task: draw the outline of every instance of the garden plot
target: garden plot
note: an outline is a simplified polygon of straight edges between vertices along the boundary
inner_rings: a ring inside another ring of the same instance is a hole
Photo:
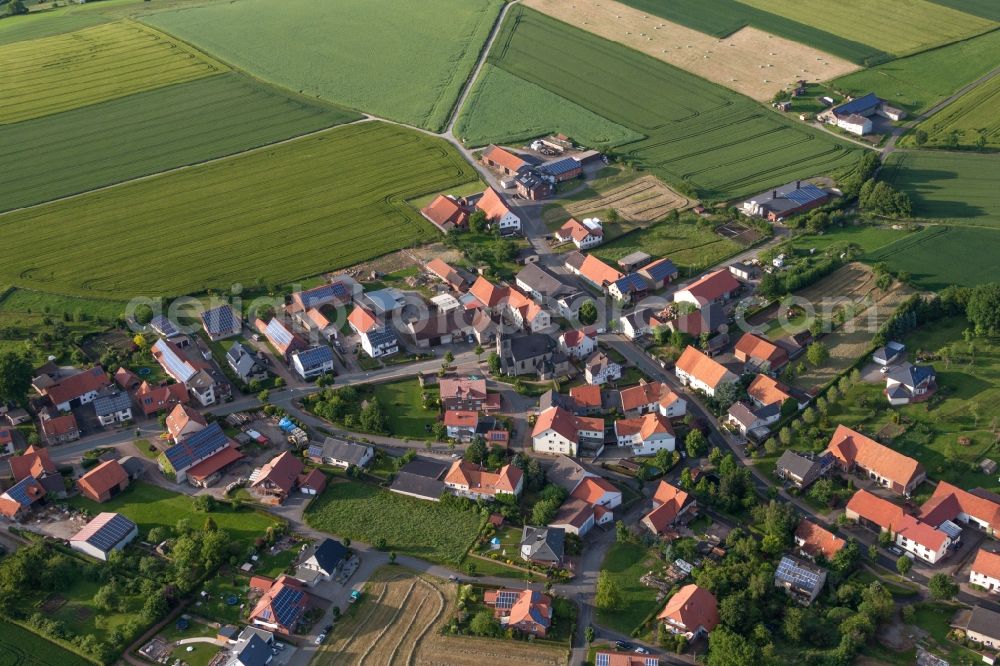
[[[597,197],[575,202],[565,206],[566,212],[575,217],[580,217],[587,213],[600,213],[609,209],[614,209],[622,219],[630,222],[649,223],[662,219],[670,210],[687,208],[695,202],[676,192],[652,176],[646,175],[627,184],[610,190]]]
[[[858,65],[820,50],[750,27],[743,28],[726,37],[720,39],[611,0],[575,0],[572,4],[561,0],[525,0],[524,4],[560,20],[634,49],[760,101],[770,100],[776,93],[797,80],[819,81],[841,76],[859,69]]]

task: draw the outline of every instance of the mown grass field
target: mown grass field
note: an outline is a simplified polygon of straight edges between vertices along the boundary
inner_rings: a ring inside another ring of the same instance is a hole
[[[480,52],[503,2],[496,0],[428,0],[418,3],[401,3],[388,0],[349,0],[317,3],[312,0],[288,0],[279,4],[264,0],[244,0],[240,2],[205,5],[151,15],[147,21],[252,74],[297,91],[405,123],[436,130],[442,128]]]
[[[0,666],[94,666],[94,662],[44,639],[36,634],[12,622],[0,619]]]
[[[1000,75],[994,77],[971,90],[920,124],[917,128],[928,132],[928,146],[950,146],[953,136],[958,146],[984,148],[1000,148]]]
[[[832,247],[838,247],[857,246],[863,253],[870,253],[898,240],[909,239],[927,232],[924,230],[913,232],[893,229],[889,226],[853,225],[840,228],[833,227],[828,229],[819,235],[807,235],[797,236],[791,241],[791,245],[795,250],[806,251],[813,249],[820,251],[825,251]]]
[[[445,142],[398,126],[372,122],[342,127],[247,154],[0,216],[5,242],[0,249],[0,281],[68,294],[120,298],[137,294],[175,295],[263,280],[279,284],[349,265],[433,238],[438,232],[404,201],[476,179],[474,170]]]
[[[1000,4],[992,0],[932,0],[936,4],[946,6],[951,8],[995,21],[1000,21]]]
[[[716,37],[725,37],[747,25],[805,44],[859,64],[869,64],[886,60],[892,57],[875,47],[855,41],[853,37],[842,37],[813,26],[813,21],[799,22],[773,12],[734,0],[713,0],[709,3],[698,0],[620,0],[626,4],[649,14],[659,16]]]
[[[855,96],[873,92],[895,105],[914,113],[921,113],[995,67],[1000,49],[1000,31],[993,31],[986,34],[856,72],[834,80],[831,85],[836,89]]]
[[[595,249],[592,253],[612,264],[626,255],[640,250],[656,257],[669,257],[681,272],[681,277],[691,276],[739,252],[742,248],[739,244],[715,233],[711,227],[700,226],[695,223],[662,221],[647,228],[633,231]]]
[[[413,378],[380,384],[374,386],[374,395],[379,401],[387,418],[388,430],[396,437],[425,438],[429,436],[428,427],[436,423],[438,415],[436,411],[424,409],[422,399],[422,390],[417,379]]]
[[[164,170],[219,157],[360,118],[359,114],[286,94],[233,72],[155,89],[45,117],[0,126],[0,168],[7,176],[0,181],[0,210],[10,210]]]
[[[657,602],[657,589],[642,585],[639,579],[649,571],[657,568],[659,562],[650,549],[638,543],[616,543],[608,552],[601,566],[602,570],[608,571],[611,577],[618,585],[623,601],[622,607],[614,610],[597,610],[597,622],[624,634],[628,635],[641,624],[646,617],[666,602]]]
[[[798,177],[848,170],[855,164],[859,153],[851,145],[801,125],[794,125],[745,98],[657,60],[556,21],[531,10],[516,6],[509,13],[488,60],[518,78],[543,87],[647,138],[617,148],[669,183],[689,182],[704,199],[720,199],[749,194]],[[480,118],[487,113],[482,106],[466,105],[465,126],[470,133],[480,133]],[[530,122],[543,123],[540,115]]]
[[[885,262],[892,271],[907,271],[917,286],[925,289],[936,290],[952,285],[973,286],[989,280],[995,271],[1000,248],[1000,230],[980,227],[962,226],[935,226],[921,233],[908,236],[867,255],[864,260],[874,263]]]
[[[475,83],[462,113],[456,122],[455,135],[468,146],[478,146],[493,142],[511,143],[561,131],[586,146],[611,146],[641,139],[642,135],[607,119],[536,84],[525,81],[501,68],[487,63]]]
[[[454,566],[459,564],[481,529],[483,518],[477,513],[442,504],[399,495],[371,484],[352,481],[332,480],[323,494],[311,504],[305,515],[307,523],[313,528],[373,545],[381,538],[385,538],[388,549],[404,554]]]
[[[834,11],[824,0],[740,0],[745,4],[778,14],[797,22],[807,23],[819,29],[844,38],[855,40],[897,55],[907,55],[978,34],[997,27],[996,22],[934,3],[929,0],[893,0],[875,4],[862,0],[839,0]]]
[[[143,91],[212,75],[227,70],[225,66],[204,56],[188,46],[152,29],[130,21],[121,21],[83,29],[72,33],[19,42],[0,47],[0,71],[6,72],[0,80],[0,123],[7,124],[69,110]]]
[[[103,511],[119,512],[138,524],[141,539],[154,527],[163,526],[173,529],[179,520],[187,519],[193,528],[200,528],[204,523],[206,517],[211,516],[220,530],[226,531],[233,540],[249,547],[257,537],[261,537],[276,520],[249,508],[245,508],[235,511],[227,505],[220,505],[210,513],[196,511],[191,496],[176,493],[142,481],[136,481],[123,493],[100,505],[79,495],[67,501],[73,507],[87,510],[94,515]]]
[[[995,226],[1000,226],[1000,161],[996,155],[982,155],[970,153],[927,151],[897,151],[889,155],[882,176],[890,183],[910,196],[913,203],[913,212],[916,217],[952,220],[958,222]]]

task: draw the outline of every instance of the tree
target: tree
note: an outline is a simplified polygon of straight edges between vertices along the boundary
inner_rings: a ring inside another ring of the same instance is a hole
[[[880,546],[885,547],[889,546],[893,540],[891,531],[886,530],[879,533],[878,538],[878,542]]]
[[[912,561],[907,555],[901,555],[897,560],[895,564],[897,570],[900,574],[904,576],[908,574],[912,567]]]
[[[914,133],[914,142],[918,147],[925,145],[928,139],[928,135],[926,131],[921,129],[917,129]]]
[[[29,359],[13,351],[0,353],[0,401],[17,403],[23,405],[25,404],[33,373],[33,368]]]
[[[622,603],[622,598],[620,590],[617,583],[606,570],[602,570],[599,574],[595,596],[595,606],[600,609],[605,610],[613,610],[620,607]]]
[[[705,437],[701,431],[697,429],[692,429],[685,438],[685,446],[688,456],[695,458],[704,455],[708,447],[708,443]]]
[[[379,537],[376,541],[374,545],[377,550],[385,550],[387,546],[387,540],[383,537]]]
[[[216,506],[216,502],[214,497],[210,495],[198,495],[194,501],[194,507],[197,511],[210,512],[214,510]]]
[[[825,344],[821,342],[814,342],[808,346],[806,354],[807,359],[812,366],[818,367],[824,364],[829,359],[829,352]]]
[[[455,357],[452,351],[448,350],[445,354],[444,359],[445,363],[449,365],[454,361]]]
[[[397,556],[395,551],[391,551],[388,556],[388,560],[390,564],[395,564]]]
[[[592,643],[595,637],[595,631],[593,627],[588,625],[585,630],[585,638],[588,644]]]
[[[485,212],[481,210],[477,210],[470,215],[468,222],[470,230],[476,233],[481,233],[486,230],[488,222]]]
[[[491,610],[487,609],[483,609],[476,613],[470,622],[469,629],[474,635],[491,637],[500,635],[500,625]]]
[[[742,391],[741,386],[735,382],[725,382],[716,389],[715,397],[721,408],[726,409],[738,400]]]
[[[152,308],[146,304],[139,304],[136,308],[133,314],[135,321],[139,324],[144,326],[150,322],[154,315]]]
[[[484,352],[484,349],[481,344],[477,344],[475,348],[474,347],[474,352],[477,358],[478,363],[481,357]]]
[[[114,611],[119,607],[121,599],[118,587],[113,581],[99,588],[93,598],[94,604],[100,609],[106,611]]]
[[[959,591],[958,585],[945,574],[939,573],[932,576],[929,581],[928,586],[931,595],[936,599],[945,600],[953,598]]]
[[[484,440],[479,436],[475,436],[464,452],[464,459],[469,462],[476,464],[482,464],[488,454],[487,447]]]
[[[707,662],[709,666],[742,666],[761,663],[760,652],[757,646],[739,634],[722,627],[718,627],[709,635],[709,650]]]
[[[627,525],[623,521],[619,520],[615,522],[616,536],[616,541],[619,543],[625,543],[629,541],[631,537],[631,535]]]
[[[488,360],[488,366],[491,374],[496,375],[501,375],[501,362],[499,354],[494,352],[489,355]],[[30,377],[29,382],[30,384]]]
[[[7,12],[10,16],[28,14],[30,12],[22,0],[10,0],[7,7]]]
[[[783,632],[788,639],[794,642],[798,642],[802,640],[805,632],[805,614],[802,609],[792,607],[787,610],[783,622]]]
[[[558,509],[560,502],[552,499],[542,499],[535,503],[532,509],[532,522],[539,525],[544,525],[549,523],[554,517]]]
[[[988,283],[976,286],[970,293],[966,310],[966,314],[969,321],[973,326],[977,335],[995,335],[1000,333],[1000,283]]]
[[[818,503],[824,506],[828,506],[833,497],[834,491],[833,480],[825,478],[816,481],[809,490],[809,497]]]
[[[372,432],[384,432],[386,428],[386,418],[382,410],[379,399],[372,397],[361,411],[359,417],[359,423],[363,429]]]
[[[591,300],[586,300],[580,307],[578,311],[578,317],[581,323],[585,325],[592,325],[597,319],[599,314],[596,304]]]
[[[835,553],[831,561],[831,566],[837,571],[841,573],[845,573],[854,567],[859,557],[859,547],[857,542],[853,538],[848,540],[844,547]]]

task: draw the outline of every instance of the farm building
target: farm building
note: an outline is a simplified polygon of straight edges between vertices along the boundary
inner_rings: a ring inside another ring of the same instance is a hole
[[[675,303],[690,303],[700,308],[712,303],[720,303],[729,299],[742,288],[741,283],[733,277],[727,269],[720,269],[704,276],[686,287],[675,292],[673,299]]]
[[[455,269],[439,258],[434,258],[425,265],[425,270],[446,284],[454,291],[463,291],[468,288],[468,284],[465,278]]]
[[[403,495],[431,501],[440,501],[441,496],[445,493],[445,485],[443,479],[450,467],[447,463],[426,458],[416,457],[400,469],[390,486],[390,491]]]
[[[739,262],[735,262],[728,267],[731,274],[735,277],[741,280],[748,281],[752,279],[756,274],[756,270],[753,266]]]
[[[746,332],[735,345],[734,354],[737,360],[745,364],[744,371],[772,372],[778,372],[789,362],[785,350],[762,337]]]
[[[873,93],[869,93],[861,97],[853,99],[819,114],[819,119],[830,124],[834,124],[854,134],[863,135],[871,132],[873,124],[871,119],[876,116],[895,121],[903,119],[906,115],[904,111],[889,105]]]
[[[94,502],[101,503],[109,500],[117,495],[129,485],[129,477],[122,465],[117,460],[109,460],[95,467],[84,475],[77,481],[77,485],[83,495]]]
[[[638,301],[646,296],[647,290],[647,284],[644,278],[637,273],[631,273],[616,280],[608,286],[607,290],[610,295],[617,300],[625,303]]]
[[[264,504],[280,505],[291,495],[304,468],[303,463],[288,450],[273,458],[263,466],[253,471],[249,478],[249,492]]]
[[[512,152],[496,145],[490,145],[483,153],[481,158],[483,163],[488,166],[497,169],[502,173],[509,176],[515,176],[523,168],[529,166],[527,162]]]
[[[207,487],[216,481],[224,468],[244,457],[238,450],[234,442],[227,436],[218,423],[214,423],[185,437],[181,442],[165,450],[157,459],[160,470],[173,475],[177,483],[187,480],[193,485]]]
[[[658,289],[666,286],[678,277],[679,271],[669,258],[663,258],[646,264],[638,270],[638,274],[648,281],[652,289]]]
[[[926,472],[919,462],[879,443],[843,425],[839,425],[835,431],[826,450],[834,456],[843,470],[849,472],[856,468],[861,470],[871,479],[894,492],[908,496],[926,477]]]
[[[464,228],[468,225],[469,211],[463,202],[450,195],[439,195],[429,204],[420,210],[422,216],[436,226],[441,232],[447,233],[457,228]]]
[[[549,179],[540,175],[539,173],[532,169],[524,169],[515,179],[515,185],[518,195],[526,199],[534,201],[544,199],[551,195],[553,187]]]
[[[118,513],[105,512],[99,514],[82,529],[70,538],[69,543],[71,548],[106,562],[111,552],[122,549],[138,536],[138,528],[136,524],[124,516]]]
[[[41,395],[47,398],[56,409],[63,412],[67,412],[75,408],[94,401],[103,389],[111,384],[102,366],[98,365],[92,368],[65,376],[57,368],[54,373],[43,373],[32,379],[32,387]]]
[[[933,565],[945,557],[952,542],[943,525],[939,529],[907,513],[900,507],[861,488],[854,494],[845,507],[845,514],[847,518],[877,532],[890,532],[894,543],[907,552]]]
[[[570,270],[602,291],[607,291],[609,287],[624,275],[595,256],[591,255],[584,256],[572,251],[566,257],[565,264]],[[582,259],[577,266],[576,257],[571,255],[579,255]]]
[[[564,182],[580,176],[583,172],[583,166],[578,160],[573,157],[566,157],[542,164],[536,168],[537,172],[543,176],[553,180],[558,183]]]
[[[741,204],[740,210],[744,215],[766,219],[772,222],[779,222],[789,217],[796,215],[825,204],[832,197],[829,193],[809,182],[798,180],[757,195],[745,201]]]

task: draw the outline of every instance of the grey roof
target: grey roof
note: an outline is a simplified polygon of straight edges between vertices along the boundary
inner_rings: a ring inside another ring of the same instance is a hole
[[[552,351],[555,346],[555,342],[549,335],[538,333],[534,333],[509,338],[509,344],[510,356],[514,362],[536,358]]]
[[[781,404],[777,402],[755,410],[755,415],[760,419],[765,420],[773,418],[780,414]]]
[[[827,192],[811,183],[803,181],[795,181],[756,195],[749,200],[763,206],[769,210],[778,213],[796,209],[829,196]]]
[[[557,406],[564,409],[575,410],[575,406],[572,400],[550,388],[539,397],[539,412],[542,412],[551,407]]]
[[[641,251],[635,251],[617,260],[617,263],[621,266],[629,266],[638,264],[649,261],[651,257],[648,253]]]
[[[973,607],[967,626],[967,631],[972,631],[996,639],[1000,639],[1000,613],[982,607],[977,605]]]
[[[776,469],[781,470],[785,470],[788,474],[801,479],[807,478],[815,469],[820,464],[817,460],[803,455],[791,450],[785,450],[776,462]]]
[[[852,100],[836,107],[832,110],[835,116],[846,116],[854,114],[863,116],[870,115],[883,102],[878,96],[873,93],[869,93],[861,97]]]
[[[117,460],[122,467],[123,467],[129,477],[134,477],[143,473],[145,468],[141,460],[135,456],[125,456]]]
[[[449,463],[442,461],[417,456],[403,467],[400,472],[437,479],[441,478],[450,467]]]
[[[312,556],[316,559],[318,565],[325,573],[329,574],[336,570],[337,566],[344,560],[347,554],[347,548],[340,542],[331,538],[326,538],[316,549]]]
[[[390,490],[396,492],[420,497],[432,500],[438,500],[444,491],[445,487],[444,483],[438,479],[411,473],[402,470],[395,478],[390,486]]]
[[[402,292],[393,288],[386,288],[364,293],[365,298],[370,302],[379,313],[391,312],[403,306],[405,298]]]
[[[740,272],[751,273],[753,269],[748,265],[742,262],[735,262],[730,264],[729,268]]]
[[[887,374],[887,379],[891,379],[898,382],[907,387],[915,387],[924,381],[935,377],[935,372],[933,366],[919,366],[906,363],[890,370]]]
[[[516,280],[525,284],[532,290],[548,297],[557,298],[563,295],[569,295],[578,291],[560,280],[549,271],[535,263],[529,263],[515,276]]]
[[[239,342],[233,342],[227,354],[227,361],[231,367],[241,379],[245,379],[255,371],[255,366],[259,372],[260,365],[252,353],[248,350]]]
[[[730,406],[728,413],[729,416],[735,419],[746,428],[751,428],[758,418],[749,405],[743,402],[739,401]]]
[[[131,398],[126,392],[114,392],[97,397],[94,401],[94,406],[97,416],[105,416],[130,409],[131,405]]]
[[[528,548],[527,555],[529,559],[542,561],[561,562],[564,552],[565,532],[562,528],[542,527],[533,527],[525,525],[523,529],[520,545]]]
[[[877,361],[885,362],[892,358],[897,356],[905,350],[905,345],[897,342],[888,342],[885,346],[880,348],[873,353],[873,359]]]
[[[557,176],[574,170],[582,166],[580,162],[573,157],[567,157],[543,164],[537,167],[538,171],[546,175]]]
[[[153,317],[149,325],[159,334],[168,339],[175,337],[180,334],[179,332],[171,321],[165,316],[161,314]]]
[[[565,254],[564,259],[564,265],[577,270],[581,267],[586,257],[578,251],[572,251]]]
[[[327,437],[321,445],[312,444],[309,448],[309,455],[313,456],[345,461],[352,465],[359,466],[370,448],[369,446],[330,437]]]
[[[455,309],[427,318],[410,322],[409,325],[412,336],[417,340],[428,340],[432,338],[458,333],[469,324],[462,309]]]

